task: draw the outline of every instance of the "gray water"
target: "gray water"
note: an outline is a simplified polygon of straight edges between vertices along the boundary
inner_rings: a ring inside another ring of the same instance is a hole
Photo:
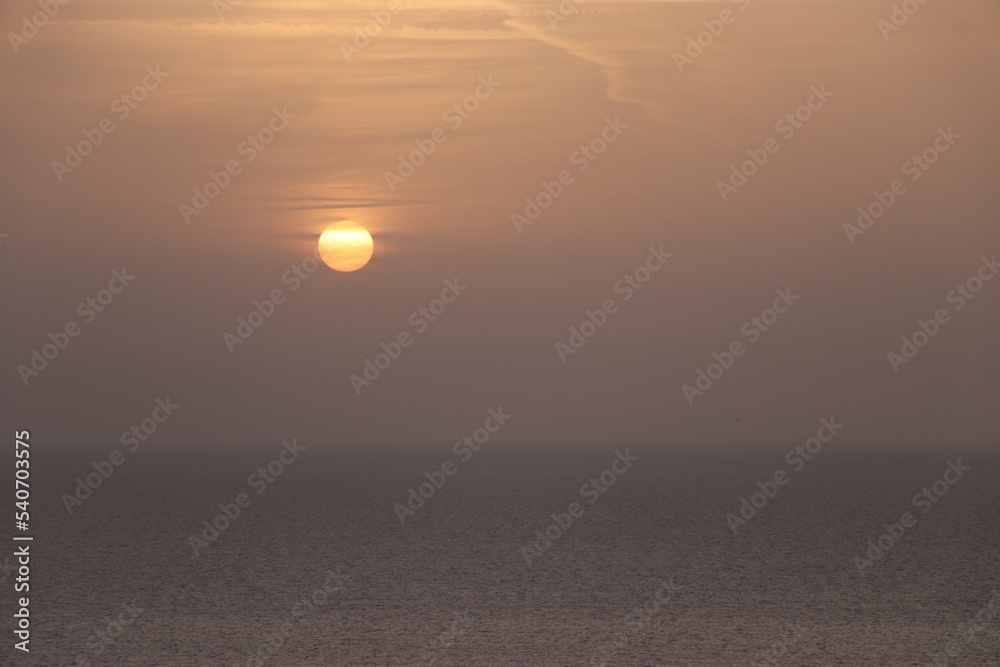
[[[788,447],[626,447],[633,461],[602,494],[581,495],[581,486],[608,468],[624,445],[567,449],[485,448],[465,463],[402,525],[393,508],[452,452],[439,446],[329,450],[314,442],[257,495],[247,476],[276,456],[280,446],[242,450],[164,448],[136,453],[70,515],[59,498],[111,447],[72,448],[69,454],[35,451],[31,655],[3,648],[3,664],[32,665],[571,665],[906,665],[929,664],[953,642],[951,665],[1000,665],[1000,460],[986,448],[848,448],[829,445],[796,473],[784,459]],[[735,535],[725,518],[780,468],[790,477]],[[196,556],[189,539],[241,491],[251,504]],[[860,575],[854,558],[906,511],[917,521]],[[925,514],[910,501],[958,459],[968,469]],[[583,512],[528,565],[524,549],[575,501]],[[959,628],[980,614],[979,625]]]

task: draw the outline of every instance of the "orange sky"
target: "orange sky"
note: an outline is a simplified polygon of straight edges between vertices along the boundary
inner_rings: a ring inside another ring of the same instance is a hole
[[[52,441],[112,442],[157,397],[169,395],[184,406],[168,437],[177,442],[279,441],[292,435],[309,442],[449,442],[496,404],[515,415],[504,436],[514,442],[765,442],[806,437],[819,416],[837,415],[853,442],[987,441],[998,433],[1000,280],[989,283],[959,311],[946,295],[999,250],[997,132],[1000,8],[988,1],[928,2],[884,39],[894,4],[880,1],[588,2],[540,3],[409,1],[394,13],[387,2],[244,2],[220,18],[209,0],[165,2],[69,2],[28,40],[7,39],[0,70],[3,89],[1,262],[5,332],[4,411],[49,425]],[[320,231],[345,218],[367,226],[375,238],[375,259],[361,271],[341,275],[322,267],[292,290],[284,272],[313,253]],[[277,288],[288,298],[252,337],[230,354],[222,336]],[[894,371],[886,357],[941,307],[951,318],[913,360]],[[620,307],[585,345],[563,363],[555,346],[609,297]],[[16,369],[71,320],[83,329],[27,386]],[[349,378],[405,330],[415,340],[360,396]],[[86,323],[76,308],[123,266],[138,277],[97,318]],[[693,406],[682,389],[736,340],[747,350]],[[802,298],[757,341],[740,332],[788,286]],[[422,333],[408,319],[456,277],[469,287]],[[672,257],[626,302],[614,286],[661,245]],[[884,215],[853,239],[844,229],[897,179],[906,188]],[[553,203],[519,233],[511,218],[564,172],[569,174]],[[763,149],[768,159],[723,202],[718,183]],[[38,4],[15,0],[0,9],[4,33],[19,33]],[[926,171],[909,163],[949,129],[958,136]],[[385,176],[421,144],[435,148],[402,182]],[[214,174],[227,183],[197,216],[182,214]],[[71,171],[55,166],[89,133],[102,139]],[[719,32],[679,71],[677,54],[713,25]],[[579,151],[617,120],[618,131],[594,160]],[[374,13],[389,20],[362,49],[353,40]],[[781,120],[811,99],[808,121]],[[247,140],[270,127],[270,144]],[[343,43],[356,45],[348,63]]]

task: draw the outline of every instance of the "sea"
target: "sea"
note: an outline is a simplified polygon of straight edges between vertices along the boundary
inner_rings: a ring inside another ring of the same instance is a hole
[[[334,447],[290,440],[261,447],[160,445],[136,452],[110,469],[105,464],[113,444],[33,449],[30,541],[10,542],[2,563],[6,636],[0,660],[3,665],[155,667],[159,666],[508,665],[1000,665],[1000,454],[990,446],[827,445],[812,453],[792,445],[671,445],[647,444],[485,446],[464,459],[440,445]],[[15,549],[30,544],[30,612],[30,653],[14,649]],[[4,479],[4,494],[13,496],[11,479]]]

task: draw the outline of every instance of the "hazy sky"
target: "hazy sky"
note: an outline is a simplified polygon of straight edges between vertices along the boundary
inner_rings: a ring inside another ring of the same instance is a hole
[[[242,2],[220,17],[211,2],[71,1],[29,39],[10,38],[38,8],[35,2],[11,0],[0,11],[4,34],[0,254],[5,418],[44,442],[112,444],[166,396],[181,406],[154,436],[164,443],[319,442],[450,443],[480,425],[491,407],[513,415],[498,442],[766,442],[809,438],[820,417],[837,416],[850,442],[983,442],[997,439],[1000,390],[1000,279],[986,282],[972,300],[948,295],[1000,251],[997,108],[1000,101],[1000,6],[984,0],[928,2],[893,31],[889,1],[592,2],[528,3],[430,1],[375,2]],[[375,238],[375,258],[359,272],[337,273],[323,266],[305,280],[286,272],[312,254],[325,226],[347,218],[367,227]],[[414,341],[359,395],[350,379],[403,331]],[[228,347],[224,336],[277,288],[285,299],[245,343]],[[745,350],[707,391],[689,401],[682,388],[738,340]],[[610,298],[615,310],[577,352],[560,356],[556,346]],[[909,362],[894,367],[888,357],[941,309],[947,320]],[[71,322],[80,329],[36,377],[17,370]],[[563,173],[562,193],[528,226],[511,220]],[[628,300],[621,282],[661,247],[670,256]],[[845,231],[879,191],[896,200],[863,234]],[[181,211],[229,163],[229,184],[196,216]],[[751,322],[788,290],[799,298],[763,333]],[[433,321],[418,313],[445,290],[448,279],[466,287]],[[98,312],[87,305],[123,269],[135,277]],[[409,176],[385,178],[418,144],[435,148]],[[753,155],[767,160],[737,189],[718,185]],[[101,142],[70,171],[56,166],[87,134]],[[374,13],[387,22],[368,43],[355,37]],[[246,142],[271,124],[271,144]],[[911,159],[927,151],[937,160],[923,168]]]

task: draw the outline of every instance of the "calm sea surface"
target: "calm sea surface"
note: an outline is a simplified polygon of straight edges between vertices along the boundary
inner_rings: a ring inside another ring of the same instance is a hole
[[[277,475],[247,479],[279,455],[281,445],[243,450],[152,448],[135,452],[70,515],[61,500],[113,447],[74,448],[68,453],[35,452],[31,655],[14,654],[8,620],[3,665],[488,665],[842,665],[1000,665],[1000,458],[986,448],[825,448],[809,461],[785,460],[790,447],[666,448],[619,445],[556,449],[486,447],[464,462],[446,447],[341,449],[307,444]],[[456,467],[413,514],[402,510],[408,497],[448,458]],[[235,519],[216,518],[242,492],[249,501]],[[741,497],[762,506],[739,524]],[[215,518],[219,532],[211,543],[204,522]],[[758,486],[779,471],[787,483]],[[912,501],[926,486],[934,499]],[[882,555],[869,550],[881,537]]]

